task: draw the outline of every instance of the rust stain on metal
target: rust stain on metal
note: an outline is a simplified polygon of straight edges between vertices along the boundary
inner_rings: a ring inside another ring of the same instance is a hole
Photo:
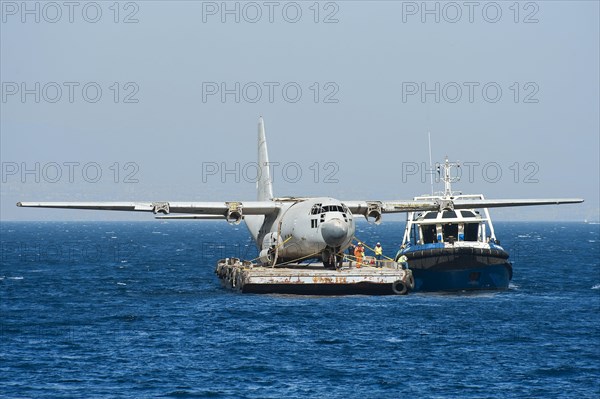
[[[317,266],[295,265],[274,268],[258,266],[233,258],[228,258],[218,262],[215,272],[225,286],[244,292],[244,286],[256,287],[261,286],[300,286],[306,284],[321,286],[325,289],[329,286],[339,285],[344,286],[354,286],[360,283],[366,283],[378,285],[382,287],[389,285],[399,280],[407,283],[411,277],[411,272],[396,268],[388,267],[379,268],[367,267],[359,269],[346,267],[338,270],[328,270]]]

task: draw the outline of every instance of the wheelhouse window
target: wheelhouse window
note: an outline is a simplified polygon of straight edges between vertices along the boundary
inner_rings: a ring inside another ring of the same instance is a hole
[[[436,226],[434,225],[423,225],[422,228],[423,243],[425,244],[434,243],[437,241],[436,238]]]
[[[458,224],[448,223],[450,224],[444,224],[442,228],[444,239],[445,242],[449,242],[452,236],[455,242],[458,238]]]
[[[442,217],[443,218],[445,219],[450,218],[457,218],[456,212],[452,211],[444,211]]]
[[[430,212],[426,214],[425,213],[424,219],[436,219],[438,214],[437,212]]]
[[[479,224],[477,223],[465,223],[464,226],[464,240],[467,241],[478,241],[478,230]]]

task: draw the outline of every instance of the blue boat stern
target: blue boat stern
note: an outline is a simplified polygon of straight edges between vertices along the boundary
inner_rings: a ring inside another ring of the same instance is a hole
[[[456,269],[443,271],[441,270],[432,270],[412,269],[415,282],[415,287],[414,291],[428,292],[437,291],[459,291],[482,290],[500,290],[507,289],[512,276],[512,266],[508,261],[506,264],[481,267],[482,268]]]

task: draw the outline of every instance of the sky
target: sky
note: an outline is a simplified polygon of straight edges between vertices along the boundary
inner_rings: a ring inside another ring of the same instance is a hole
[[[242,2],[181,1],[85,2],[1,1],[0,50],[0,156],[2,168],[0,220],[152,220],[152,214],[16,208],[16,201],[212,201],[255,200],[258,116],[264,117],[276,196],[330,196],[344,200],[382,200],[407,199],[430,192],[429,134],[433,163],[448,159],[461,162],[461,180],[452,187],[464,193],[482,193],[488,198],[585,198],[585,204],[493,210],[491,215],[499,220],[599,220],[600,207],[599,3],[595,1],[473,2],[354,1]]]

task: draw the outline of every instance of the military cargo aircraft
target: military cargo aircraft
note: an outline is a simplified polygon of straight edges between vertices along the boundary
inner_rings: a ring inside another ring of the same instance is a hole
[[[245,222],[258,248],[260,264],[272,266],[279,264],[317,259],[323,262],[324,267],[331,268],[341,264],[343,253],[350,245],[355,235],[357,215],[364,216],[368,221],[379,224],[383,214],[422,211],[440,211],[452,209],[490,208],[495,207],[579,203],[583,199],[564,199],[448,200],[425,201],[395,200],[390,201],[374,200],[342,201],[332,197],[274,197],[263,118],[258,122],[258,154],[257,201],[192,202],[17,202],[18,207],[62,208],[75,209],[150,212],[167,215],[158,218],[183,219],[224,219],[231,224]]]

